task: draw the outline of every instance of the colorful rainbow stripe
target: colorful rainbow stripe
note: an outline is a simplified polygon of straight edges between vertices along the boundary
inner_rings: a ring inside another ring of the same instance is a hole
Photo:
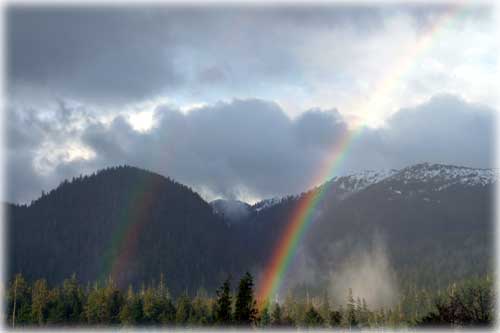
[[[141,175],[136,183],[134,191],[130,194],[127,209],[121,212],[121,220],[124,221],[120,224],[118,232],[113,233],[111,242],[103,257],[104,258],[101,273],[100,280],[104,281],[109,278],[119,285],[127,273],[127,270],[131,270],[130,263],[137,250],[138,239],[145,224],[149,219],[147,215],[151,212],[151,207],[160,184],[159,179],[155,176],[153,177]]]
[[[273,252],[270,260],[264,271],[257,293],[257,300],[259,309],[264,308],[273,296],[277,294],[297,250],[299,244],[308,227],[313,219],[312,216],[315,209],[324,196],[327,186],[321,186],[306,194],[299,202],[293,212],[289,223],[286,227]],[[388,97],[390,92],[394,89],[404,75],[424,52],[435,42],[439,31],[448,24],[458,13],[464,3],[457,3],[444,12],[425,33],[424,32],[393,68],[379,83],[373,94],[366,100],[350,109],[357,110],[357,115],[375,105],[379,105]],[[352,142],[363,130],[363,124],[358,124],[341,139],[333,148],[312,186],[316,186],[325,182],[335,176],[339,166],[344,159]]]

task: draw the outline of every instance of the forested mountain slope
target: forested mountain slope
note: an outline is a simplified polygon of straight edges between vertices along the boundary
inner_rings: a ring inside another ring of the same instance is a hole
[[[118,167],[104,170],[90,176],[84,176],[62,184],[56,189],[44,195],[27,207],[9,205],[7,210],[8,230],[8,273],[22,272],[28,278],[45,277],[50,282],[58,282],[75,272],[81,281],[93,281],[106,278],[109,274],[122,286],[126,287],[130,283],[137,284],[157,280],[162,272],[172,291],[177,292],[199,287],[214,288],[237,264],[227,250],[231,243],[231,238],[224,222],[212,213],[211,207],[196,193],[185,186],[159,175],[131,167]]]
[[[29,279],[43,277],[56,284],[75,272],[82,282],[91,282],[111,276],[124,288],[130,283],[137,285],[158,279],[163,272],[168,286],[175,295],[185,291],[193,293],[201,286],[213,291],[229,274],[236,276],[247,270],[253,271],[258,284],[260,271],[268,262],[275,247],[295,209],[307,193],[263,201],[252,206],[238,202],[239,207],[245,207],[245,214],[238,214],[238,223],[228,223],[223,200],[211,205],[189,188],[157,174],[131,167],[116,167],[67,181],[27,206],[7,205],[8,275],[20,272]],[[352,253],[361,249],[372,252],[374,242],[381,242],[392,267],[401,280],[412,281],[420,285],[439,286],[460,278],[493,271],[493,196],[497,178],[495,171],[423,163],[400,170],[366,173],[335,178],[321,186],[327,186],[300,247],[301,261],[306,257],[307,265],[292,265],[291,283],[300,283],[300,269],[312,272],[305,283],[325,287],[331,275]]]

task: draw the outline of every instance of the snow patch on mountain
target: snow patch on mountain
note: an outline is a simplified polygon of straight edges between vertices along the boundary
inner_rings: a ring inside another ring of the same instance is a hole
[[[260,201],[256,203],[252,206],[252,209],[257,212],[261,211],[261,210],[269,208],[282,202],[283,198],[274,197],[274,198],[267,199]]]
[[[329,184],[337,187],[347,192],[357,192],[369,186],[379,182],[390,177],[398,172],[398,170],[392,169],[385,170],[381,170],[377,171],[373,170],[368,170],[357,173],[344,176],[336,177],[332,178],[328,183]]]
[[[424,193],[441,191],[453,185],[457,184],[467,186],[485,186],[494,183],[498,180],[499,173],[499,169],[483,169],[440,164],[421,163],[401,169],[369,170],[342,176],[337,176],[320,186],[326,186],[335,190],[340,190],[337,194],[339,199],[342,200],[355,193],[363,190],[370,186],[383,182],[396,183],[388,188],[394,196],[388,196],[388,200],[394,200],[397,196],[420,195]],[[255,212],[259,212],[281,203],[285,198],[275,197],[260,201],[248,207]],[[400,185],[416,184],[416,188],[409,189],[405,186]],[[426,197],[425,201],[432,202],[432,200]],[[300,194],[294,197],[299,198]]]
[[[404,184],[420,182],[425,183],[436,183],[440,185],[434,190],[440,191],[453,185],[458,184],[468,186],[485,186],[493,183],[498,180],[499,173],[497,169],[486,169],[463,167],[448,165],[423,163],[408,167],[403,169],[392,177],[388,178],[388,180],[395,181],[402,181]]]

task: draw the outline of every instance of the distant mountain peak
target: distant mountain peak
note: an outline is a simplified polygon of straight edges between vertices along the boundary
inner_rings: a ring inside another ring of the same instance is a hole
[[[217,199],[210,202],[210,206],[211,206],[214,213],[224,218],[228,224],[237,223],[245,219],[250,215],[252,211],[252,207],[248,204],[244,202],[237,200]]]

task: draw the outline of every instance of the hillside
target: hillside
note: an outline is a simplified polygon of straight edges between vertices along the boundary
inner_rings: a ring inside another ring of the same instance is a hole
[[[200,287],[213,288],[225,277],[227,271],[233,271],[233,260],[225,249],[231,240],[224,222],[212,213],[211,207],[196,193],[185,186],[159,175],[131,167],[118,167],[104,170],[92,175],[78,178],[63,183],[28,206],[9,206],[6,213],[9,222],[8,237],[8,269],[10,273],[21,272],[28,278],[46,277],[49,282],[58,282],[74,273],[83,281],[93,281],[98,278],[105,279],[110,274],[122,287],[158,279],[163,272],[173,293]]]
[[[21,272],[28,278],[46,277],[50,282],[58,282],[74,273],[84,282],[113,277],[122,287],[158,279],[162,272],[173,294],[185,291],[193,292],[201,286],[213,291],[228,274],[236,276],[249,269],[258,279],[297,204],[305,198],[305,194],[265,200],[251,206],[244,203],[221,200],[209,204],[189,188],[165,177],[132,167],[117,167],[67,181],[27,206],[8,205],[8,274]],[[332,273],[340,270],[353,253],[375,253],[375,245],[382,246],[391,268],[402,282],[412,281],[423,286],[438,287],[460,278],[492,271],[493,247],[493,194],[498,175],[496,171],[423,163],[403,169],[377,172],[373,171],[334,178],[322,185],[327,187],[314,213],[314,220],[309,227],[288,277],[288,285],[306,284],[311,292],[328,285]]]
[[[334,178],[323,185],[327,187],[314,213],[315,218],[310,225],[299,249],[300,253],[289,275],[289,287],[301,281],[295,277],[300,277],[310,290],[315,286],[329,285],[332,272],[338,271],[356,254],[371,257],[381,246],[392,271],[405,283],[412,281],[421,286],[440,287],[460,278],[492,271],[494,255],[494,191],[499,174],[493,170],[479,169],[423,163],[399,170],[377,172],[373,171]],[[308,193],[257,204],[250,222],[241,225],[240,233],[246,235],[247,246],[258,242],[259,246],[252,251],[260,258],[271,252],[277,239],[282,233],[294,209]]]

